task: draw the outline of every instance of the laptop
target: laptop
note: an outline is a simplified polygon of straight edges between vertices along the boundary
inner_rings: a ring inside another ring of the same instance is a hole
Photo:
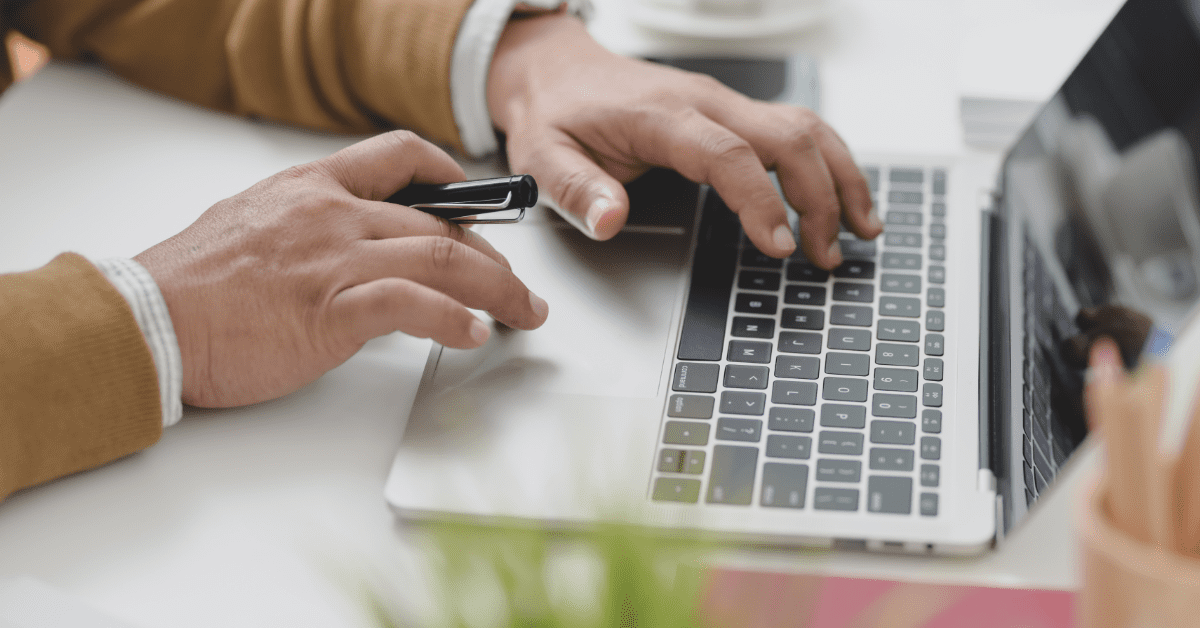
[[[552,305],[547,325],[529,333],[498,328],[484,347],[466,352],[434,346],[384,493],[390,505],[405,520],[453,519],[569,528],[616,517],[667,530],[694,530],[745,543],[830,546],[919,553],[972,554],[987,549],[1025,518],[1088,434],[1080,403],[1085,364],[1064,350],[1082,308],[1133,305],[1168,327],[1196,300],[1198,225],[1194,150],[1200,135],[1200,13],[1194,0],[1130,0],[1006,156],[998,175],[954,159],[864,157],[860,162],[887,228],[875,242],[840,234],[845,264],[828,273],[802,259],[774,260],[754,250],[716,192],[658,170],[629,185],[636,225],[609,242],[592,242],[544,210],[517,226],[485,227],[480,232],[508,256],[517,274]]]

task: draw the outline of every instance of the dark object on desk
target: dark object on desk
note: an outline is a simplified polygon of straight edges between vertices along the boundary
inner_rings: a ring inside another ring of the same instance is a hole
[[[1137,365],[1153,326],[1151,319],[1142,313],[1126,307],[1107,304],[1097,307],[1081,309],[1076,317],[1076,325],[1080,328],[1080,333],[1065,340],[1063,344],[1064,355],[1069,363],[1077,369],[1086,369],[1091,345],[1101,337],[1111,337],[1118,345],[1125,367],[1131,369]]]
[[[408,206],[456,223],[473,224],[498,224],[515,223],[523,218],[525,210],[535,205],[538,198],[537,184],[531,175],[514,175],[513,176],[460,182],[440,185],[414,184],[402,189],[385,200],[392,203]],[[479,219],[475,216],[505,211],[517,212],[515,217]]]
[[[801,106],[819,112],[819,75],[816,62],[806,55],[797,54],[783,57],[651,57],[647,60],[688,71],[709,75],[730,88],[752,98]]]

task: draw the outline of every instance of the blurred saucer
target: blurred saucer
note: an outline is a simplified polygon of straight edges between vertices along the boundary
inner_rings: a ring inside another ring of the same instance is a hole
[[[640,26],[667,33],[695,37],[717,39],[744,39],[774,36],[795,31],[814,25],[825,18],[829,11],[828,3],[824,0],[791,0],[787,2],[768,3],[762,10],[752,15],[720,12],[707,12],[693,7],[688,3],[657,2],[653,0],[627,0],[630,21]]]

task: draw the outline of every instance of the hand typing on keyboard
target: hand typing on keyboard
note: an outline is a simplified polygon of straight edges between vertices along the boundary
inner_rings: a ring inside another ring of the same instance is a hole
[[[532,174],[568,219],[597,240],[612,238],[624,225],[630,205],[622,185],[655,166],[671,167],[694,181],[711,184],[740,219],[747,236],[760,251],[775,258],[788,257],[796,248],[785,205],[768,177],[768,168],[776,171],[788,203],[800,213],[801,247],[809,260],[827,270],[843,262],[838,242],[839,223],[844,222],[855,235],[868,240],[879,235],[884,227],[872,209],[870,192],[847,147],[832,129],[807,109],[750,100],[710,78],[615,55],[592,40],[580,21],[564,14],[510,22],[502,37],[489,73],[487,97],[494,124],[506,133],[511,169]]]

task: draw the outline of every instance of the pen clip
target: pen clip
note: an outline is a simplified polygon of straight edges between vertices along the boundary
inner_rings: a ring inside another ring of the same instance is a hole
[[[499,202],[458,202],[414,204],[410,206],[415,209],[442,209],[447,210],[470,209],[485,213],[490,212],[502,211],[510,209],[513,197],[512,192],[508,192],[504,200]],[[506,218],[493,218],[483,219],[479,218],[459,217],[447,219],[452,222],[460,224],[511,224],[521,221],[527,208],[521,207],[516,217]]]

